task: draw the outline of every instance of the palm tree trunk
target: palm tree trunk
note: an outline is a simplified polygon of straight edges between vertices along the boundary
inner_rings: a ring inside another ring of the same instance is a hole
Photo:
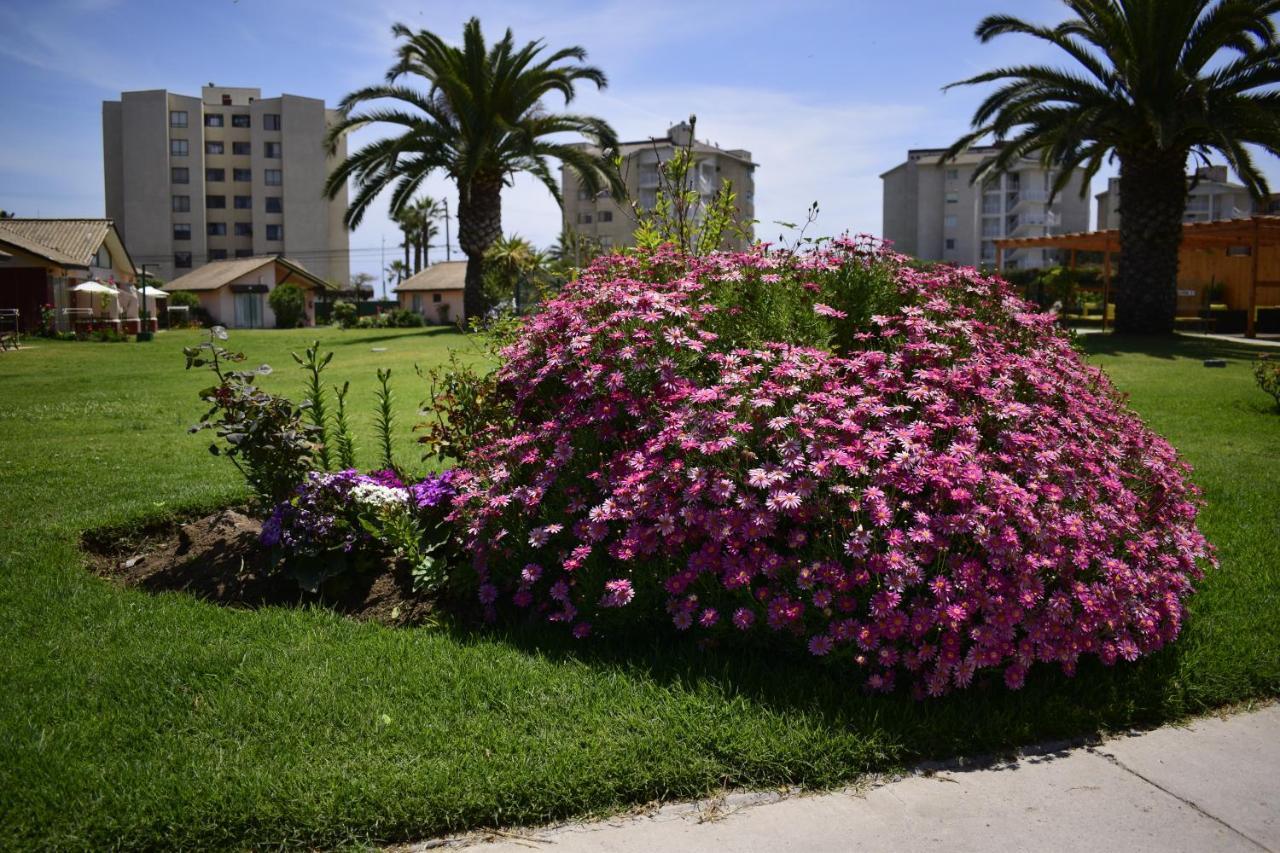
[[[485,309],[483,294],[484,254],[501,235],[501,196],[502,180],[500,176],[479,178],[473,180],[469,193],[460,190],[458,213],[458,243],[468,259],[465,279],[464,302],[464,311],[466,319],[482,317]]]
[[[404,243],[404,258],[405,268],[408,269],[410,256],[410,233],[408,229],[403,229]]]
[[[1120,197],[1120,254],[1116,293],[1116,332],[1131,334],[1172,334],[1177,302],[1177,279],[1182,222],[1187,195],[1184,171],[1187,152],[1141,152],[1121,152]]]
[[[414,242],[414,257],[413,268],[415,273],[419,272],[423,267],[424,249],[420,235],[418,235]]]
[[[419,244],[422,250],[423,265],[429,266],[429,220],[425,220],[419,234]]]

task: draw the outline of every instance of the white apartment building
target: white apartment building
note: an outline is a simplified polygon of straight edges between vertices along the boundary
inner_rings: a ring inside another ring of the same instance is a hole
[[[664,136],[647,140],[620,143],[620,153],[624,159],[622,170],[629,196],[645,209],[654,207],[660,182],[659,164],[670,159],[678,148],[690,146],[695,165],[690,180],[693,188],[698,191],[704,205],[712,199],[726,179],[730,182],[736,197],[737,220],[746,224],[754,220],[754,171],[758,165],[752,161],[750,151],[739,149],[726,150],[710,143],[692,140],[693,127],[685,121],[669,128]],[[607,192],[592,194],[582,186],[575,173],[561,166],[562,193],[566,226],[607,249],[634,245],[635,222],[630,208]],[[744,248],[752,242],[749,228],[747,238],[726,240],[726,248]]]
[[[1187,177],[1188,191],[1187,205],[1184,214],[1184,222],[1201,222],[1252,217],[1255,209],[1254,200],[1245,186],[1229,180],[1228,167],[1224,165],[1210,165],[1198,168],[1195,174]],[[1118,229],[1120,222],[1120,208],[1119,177],[1114,177],[1109,180],[1107,189],[1095,196],[1097,209],[1098,230]]]
[[[883,233],[899,252],[925,260],[973,266],[994,265],[996,258],[994,241],[1001,238],[1037,236],[1085,231],[1089,229],[1089,203],[1081,193],[1082,179],[1078,173],[1050,205],[1050,190],[1059,173],[1042,167],[1038,159],[1023,158],[1007,173],[990,177],[977,184],[970,182],[976,168],[999,153],[1000,145],[973,147],[949,162],[941,162],[946,149],[909,149],[906,161],[880,175],[883,182]],[[1027,268],[1052,266],[1057,260],[1052,251],[1038,248],[1007,251],[1004,255],[1004,268]]]
[[[342,219],[347,206],[346,188],[332,201],[324,198],[323,187],[330,170],[347,155],[341,139],[333,156],[326,151],[325,134],[338,115],[321,100],[292,95],[263,99],[259,89],[210,86],[203,87],[199,98],[158,90],[124,92],[118,101],[103,101],[103,139],[106,211],[128,244],[136,263],[145,263],[166,282],[210,261],[286,254],[322,278],[344,286],[349,283],[349,236]]]

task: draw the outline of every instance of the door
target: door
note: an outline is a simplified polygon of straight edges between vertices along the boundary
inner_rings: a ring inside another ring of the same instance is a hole
[[[262,328],[263,322],[262,295],[255,293],[234,293],[235,328]]]

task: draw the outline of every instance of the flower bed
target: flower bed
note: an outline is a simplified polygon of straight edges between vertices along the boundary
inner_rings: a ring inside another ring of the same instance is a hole
[[[508,609],[562,624],[579,637],[665,611],[675,628],[712,638],[759,633],[843,663],[871,689],[888,690],[905,678],[921,694],[938,695],[969,684],[980,670],[999,670],[1010,688],[1019,688],[1033,662],[1055,662],[1071,673],[1083,654],[1109,663],[1155,651],[1176,637],[1207,544],[1195,526],[1198,498],[1172,448],[1129,411],[1102,373],[1085,365],[1062,334],[999,281],[965,270],[915,272],[868,240],[844,240],[804,254],[766,251],[688,259],[667,252],[604,259],[543,308],[503,353],[496,390],[508,407],[463,461],[455,510],[474,556],[479,598],[491,618]]]

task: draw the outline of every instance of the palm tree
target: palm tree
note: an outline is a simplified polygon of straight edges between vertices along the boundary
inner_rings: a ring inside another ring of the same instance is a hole
[[[418,271],[425,266],[429,266],[429,251],[431,239],[440,233],[434,221],[444,215],[444,209],[441,202],[429,196],[423,196],[414,202],[410,207],[417,230],[417,234],[415,242],[414,271]]]
[[[520,295],[522,286],[526,287],[544,272],[547,266],[547,256],[536,249],[532,243],[516,234],[496,239],[486,253],[486,261],[503,285],[502,292],[510,291],[513,295],[515,310],[520,311]]]
[[[1075,17],[1055,26],[1038,26],[1008,15],[990,15],[978,25],[975,35],[984,43],[1004,34],[1025,34],[1062,49],[1075,63],[1070,69],[1031,64],[999,68],[950,85],[957,86],[996,82],[1000,84],[976,109],[971,128],[947,153],[948,159],[989,134],[1004,144],[998,154],[975,170],[974,182],[1009,168],[1025,157],[1037,155],[1044,166],[1059,169],[1052,193],[1064,190],[1076,169],[1084,170],[1083,193],[1106,159],[1119,159],[1120,234],[1116,324],[1117,332],[1166,334],[1172,331],[1176,307],[1176,283],[1181,227],[1187,196],[1185,173],[1189,156],[1206,163],[1213,152],[1220,154],[1258,200],[1268,196],[1267,183],[1246,146],[1253,144],[1273,154],[1280,153],[1280,93],[1273,88],[1280,80],[1280,46],[1271,16],[1280,10],[1280,0],[1062,0]]]
[[[372,142],[346,158],[330,175],[325,191],[332,199],[351,178],[358,188],[344,219],[354,229],[378,194],[391,187],[390,214],[398,217],[428,175],[443,170],[458,187],[458,243],[468,258],[464,303],[467,316],[479,316],[483,309],[482,282],[485,251],[501,234],[501,192],[516,172],[530,172],[562,203],[551,160],[563,162],[592,193],[619,182],[608,168],[607,154],[617,147],[616,135],[608,123],[597,117],[547,111],[542,98],[558,93],[568,105],[576,94],[575,83],[584,80],[604,89],[607,82],[603,71],[584,64],[586,50],[576,46],[545,53],[541,40],[518,47],[510,30],[496,43],[487,47],[478,18],[471,18],[464,27],[462,46],[454,48],[433,33],[396,24],[391,31],[402,40],[385,82],[352,92],[339,104],[344,117],[329,130],[331,146],[343,133],[381,122],[403,129],[403,133]],[[584,135],[601,154],[554,137],[569,132]],[[420,78],[426,91],[403,82],[404,78]],[[392,105],[366,106],[376,101],[391,101]]]

